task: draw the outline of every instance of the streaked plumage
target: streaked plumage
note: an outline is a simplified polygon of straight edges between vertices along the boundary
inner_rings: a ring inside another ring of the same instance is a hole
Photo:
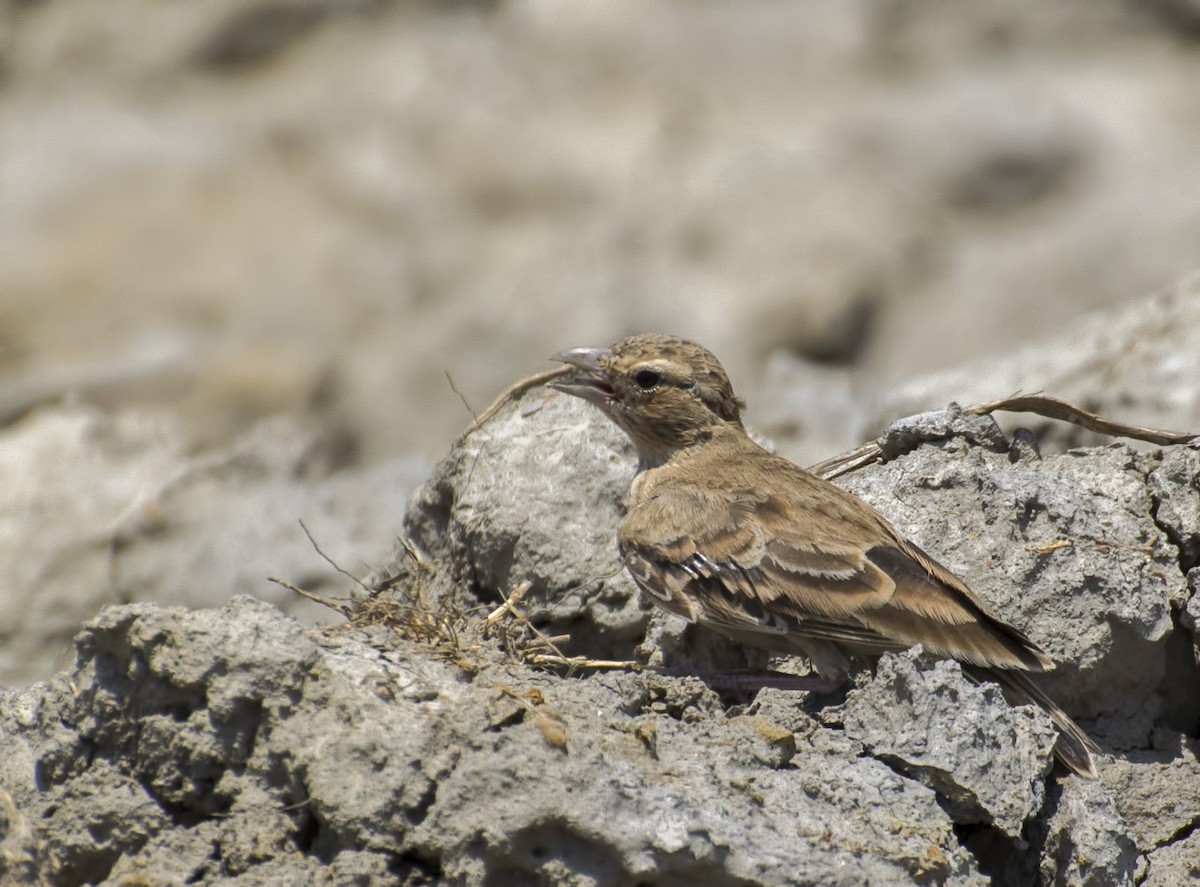
[[[742,405],[715,356],[695,343],[669,336],[641,335],[622,339],[607,349],[580,348],[554,355],[576,370],[554,386],[593,402],[629,434],[641,458],[617,536],[620,552],[639,587],[661,608],[746,643],[807,656],[821,677],[837,683],[847,678],[854,658],[901,650],[918,643],[933,654],[962,661],[974,675],[997,680],[1018,701],[1032,700],[1049,712],[1062,733],[1055,752],[1073,772],[1094,777],[1093,742],[1026,674],[1053,668],[1051,659],[1024,633],[995,616],[955,575],[905,538],[864,501],[758,446],[746,433],[739,418]]]

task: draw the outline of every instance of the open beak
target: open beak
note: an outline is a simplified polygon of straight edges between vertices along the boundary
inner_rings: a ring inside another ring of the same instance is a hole
[[[563,363],[575,368],[573,372],[551,383],[551,387],[563,392],[579,397],[599,406],[603,407],[612,403],[615,392],[601,363],[603,359],[611,355],[611,350],[607,348],[575,348],[556,353],[549,358]]]

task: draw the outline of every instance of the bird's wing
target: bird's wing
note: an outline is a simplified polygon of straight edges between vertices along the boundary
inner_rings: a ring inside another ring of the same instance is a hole
[[[620,525],[619,544],[628,566],[638,583],[666,609],[719,630],[796,636],[842,644],[853,652],[877,653],[922,643],[929,651],[984,666],[1041,670],[1052,667],[1052,661],[1024,634],[991,614],[959,579],[901,536],[866,505],[843,490],[803,474],[803,495],[788,494],[789,483],[768,494],[749,494],[678,485],[662,488],[630,510]]]

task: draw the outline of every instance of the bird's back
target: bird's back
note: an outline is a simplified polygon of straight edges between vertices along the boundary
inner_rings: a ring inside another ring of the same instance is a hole
[[[630,489],[629,510],[620,527],[621,550],[640,552],[688,587],[679,589],[711,603],[718,631],[726,621],[728,606],[753,608],[768,635],[790,634],[839,643],[848,654],[876,654],[921,643],[930,652],[982,666],[1041,671],[1053,666],[1049,659],[1024,633],[995,616],[958,577],[905,538],[869,505],[846,491],[757,446],[740,428],[728,427],[706,444],[680,452],[662,466],[640,472]],[[709,622],[703,609],[697,621]]]

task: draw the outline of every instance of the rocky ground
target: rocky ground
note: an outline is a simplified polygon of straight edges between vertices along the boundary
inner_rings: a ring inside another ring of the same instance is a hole
[[[973,685],[954,663],[925,661],[918,650],[885,658],[845,693],[823,698],[769,689],[747,696],[719,695],[693,673],[765,664],[732,645],[648,611],[619,567],[612,544],[619,502],[633,466],[628,441],[589,405],[537,386],[461,439],[411,499],[395,551],[340,604],[348,623],[306,629],[268,604],[242,596],[218,609],[196,610],[146,603],[107,608],[77,635],[75,664],[48,682],[0,696],[1,879],[11,883],[468,884],[670,884],[1061,883],[1174,885],[1199,875],[1200,700],[1195,627],[1200,576],[1200,446],[1134,449],[1123,442],[1042,455],[1027,436],[1011,442],[990,419],[941,410],[897,425],[884,439],[888,460],[841,479],[959,573],[1006,618],[1022,626],[1062,664],[1045,685],[1102,745],[1099,781],[1088,782],[1053,768],[1051,722],[1035,709],[1008,707],[995,685]]]
[[[950,406],[1043,390],[1115,419],[1161,428],[1200,431],[1200,64],[1195,11],[1186,2],[929,4],[603,3],[268,0],[177,3],[0,0],[0,688],[0,884],[723,884],[1060,883],[1177,885],[1200,876],[1200,647],[1200,468],[1197,447],[1121,440],[1029,414],[968,418]],[[650,613],[614,560],[614,527],[633,463],[626,441],[585,405],[536,387],[455,442],[475,409],[562,347],[604,343],[635,329],[689,334],[716,350],[750,404],[749,419],[783,453],[807,465],[879,435],[888,459],[839,479],[949,565],[1062,663],[1045,684],[1105,749],[1097,783],[1066,776],[1052,765],[1049,723],[916,651],[886,658],[842,695],[716,693],[693,674],[768,663]],[[267,577],[346,603],[330,610]]]

